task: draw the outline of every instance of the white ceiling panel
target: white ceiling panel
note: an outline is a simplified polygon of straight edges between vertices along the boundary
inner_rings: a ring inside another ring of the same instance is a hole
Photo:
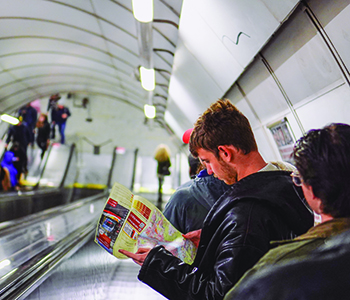
[[[247,65],[270,37],[273,32],[277,29],[280,24],[271,13],[264,3],[259,0],[250,0],[252,1],[238,0],[235,1],[227,0],[212,1],[208,0],[201,1],[197,0],[192,3],[205,24],[210,24],[210,29],[221,43],[221,47],[226,48],[232,56],[240,65],[244,69]],[[186,2],[183,8],[186,9]],[[205,30],[208,28],[202,28]]]
[[[282,22],[291,11],[300,1],[298,0],[283,0],[285,1],[278,0],[259,0],[263,3],[264,3],[274,17],[280,22]]]
[[[254,131],[261,126],[260,120],[257,118],[255,113],[252,109],[251,105],[245,100],[247,99],[242,98],[242,100],[236,103],[235,104],[240,111],[246,116],[250,123]]]
[[[226,91],[232,84],[232,83],[241,73],[243,69],[233,57],[228,49],[223,46],[220,39],[210,26],[203,16],[198,12],[198,8],[206,6],[200,3],[188,1],[184,3],[180,24],[180,30],[179,37],[189,53],[202,65],[202,69],[208,74],[205,76],[210,76],[212,81],[221,88],[221,90]],[[203,82],[203,83],[194,87],[199,90],[207,84],[207,82]],[[182,55],[182,52],[177,49],[176,56]],[[176,57],[174,63],[177,69],[180,68],[177,64]],[[187,72],[191,72],[192,68],[188,67]],[[178,46],[180,45],[180,41],[178,41]],[[183,64],[181,67],[186,67]]]
[[[1,69],[0,72],[0,94],[1,92],[1,88],[2,86],[6,86],[7,84],[11,84],[11,83],[14,79],[14,77],[7,73],[3,72],[2,71]],[[0,62],[0,68],[1,66],[1,60]]]
[[[101,25],[105,25],[108,21],[111,26],[115,27],[119,27],[121,31],[123,30],[136,38],[137,38],[137,34],[136,29],[134,24],[135,20],[131,9],[122,5],[118,5],[115,1],[95,1],[95,6],[94,4],[95,11],[97,15],[101,16],[101,20],[100,18]]]
[[[103,36],[107,39],[106,42],[111,43],[118,47],[118,46],[122,48],[126,51],[130,52],[137,57],[139,53],[137,36],[136,35],[132,35],[126,31],[120,30],[117,28],[108,23],[102,22],[101,23],[101,28]]]
[[[10,1],[1,1],[0,4],[1,15],[9,17],[31,18],[36,19],[47,20],[53,22],[67,24],[78,27],[81,27],[91,31],[98,32],[99,28],[97,23],[92,16],[93,14],[89,11],[85,11],[71,3],[72,4],[66,5],[58,1],[44,1],[34,0],[30,1],[12,0]]]
[[[168,104],[168,108],[165,114],[165,120],[174,131],[176,135],[182,138],[183,133],[188,129],[193,127],[195,119],[193,122],[190,122],[186,115],[184,114],[182,109],[179,108],[177,104],[173,101],[172,101],[170,97]]]
[[[317,14],[317,18],[320,20],[333,44],[336,48],[342,60],[345,64],[348,70],[350,69],[350,53],[349,49],[350,45],[350,24],[349,20],[350,10],[350,4],[348,0],[337,1],[337,5],[335,6],[332,1],[319,0],[321,1],[314,1],[310,4],[313,11]]]
[[[331,53],[323,41],[322,37],[318,34],[316,29],[303,11],[299,11],[298,14],[293,15],[288,21],[288,27],[278,35],[268,47],[262,51],[263,55],[270,65],[273,70],[291,102],[295,104],[302,100],[315,94],[319,91],[333,84],[342,78],[340,71]]]
[[[92,1],[80,0],[74,0],[74,7],[82,9],[91,13],[95,12],[93,10],[92,4],[91,6]],[[71,6],[73,1],[69,0],[59,0],[61,1],[56,1],[63,5]],[[36,0],[39,1],[41,0]]]
[[[218,95],[222,95],[224,92],[212,79],[209,75],[203,68],[203,67],[181,42],[179,41],[174,62],[174,67],[169,88],[169,93],[172,99],[176,102],[180,109],[184,110],[184,114],[188,116],[189,120],[194,121],[198,116],[210,103],[214,102]]]
[[[288,109],[287,103],[280,90],[264,65],[261,60],[256,60],[253,65],[249,68],[239,80],[238,82],[245,94],[247,100],[254,109],[256,114],[262,123],[264,123],[271,118],[280,112]]]

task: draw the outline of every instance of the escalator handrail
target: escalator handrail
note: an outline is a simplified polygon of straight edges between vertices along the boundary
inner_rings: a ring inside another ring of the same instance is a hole
[[[69,170],[73,155],[75,153],[76,145],[77,144],[73,143],[70,148],[70,151],[68,160],[63,177],[59,186],[62,189],[64,186],[65,181]]]
[[[112,176],[116,160],[117,156],[117,147],[116,145],[113,149],[112,158],[111,166],[109,172],[107,183],[107,188],[111,188],[111,184]]]
[[[134,189],[134,187],[136,172],[137,158],[139,149],[137,147],[134,152],[134,159],[133,170],[131,184],[130,190],[133,191]]]
[[[107,189],[99,194],[88,197],[75,202],[64,205],[59,206],[52,208],[30,215],[24,217],[9,221],[1,222],[0,225],[0,236],[4,236],[13,233],[26,226],[29,226],[46,220],[51,218],[73,210],[85,205],[90,202],[93,202],[97,200],[107,196]]]
[[[7,279],[2,285],[0,292],[1,299],[6,299],[17,300],[24,299],[41,283],[49,276],[56,267],[71,256],[87,242],[93,237],[96,225],[94,221],[91,222],[82,226],[57,243],[44,250],[40,253],[25,263],[12,274]]]
[[[48,152],[46,156],[46,161],[45,159],[44,165],[40,173],[39,178],[37,182],[33,188],[33,190],[37,190],[39,187],[39,185],[43,175],[46,168],[47,164],[52,148],[52,144],[50,144],[49,147]]]

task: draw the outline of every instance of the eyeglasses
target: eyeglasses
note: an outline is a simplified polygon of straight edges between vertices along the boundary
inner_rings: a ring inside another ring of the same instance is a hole
[[[293,183],[297,186],[301,186],[302,184],[302,180],[300,175],[297,171],[293,171],[295,172],[291,173],[291,175],[290,175],[292,178]]]

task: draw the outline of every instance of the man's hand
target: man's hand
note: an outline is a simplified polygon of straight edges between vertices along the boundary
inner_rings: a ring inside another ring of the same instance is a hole
[[[141,266],[142,266],[144,261],[151,250],[151,248],[139,248],[137,252],[135,253],[130,252],[122,249],[119,250],[119,252],[130,258],[136,263]]]
[[[197,249],[199,244],[201,233],[201,229],[198,230],[189,232],[187,234],[183,234],[183,237],[190,240],[195,244],[195,245]]]

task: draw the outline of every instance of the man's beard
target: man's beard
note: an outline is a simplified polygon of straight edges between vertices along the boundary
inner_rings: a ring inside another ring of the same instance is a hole
[[[219,159],[219,163],[221,167],[221,171],[224,175],[224,178],[219,178],[222,180],[226,183],[226,184],[231,185],[237,182],[237,173],[236,169],[231,166],[225,162],[221,159]]]

